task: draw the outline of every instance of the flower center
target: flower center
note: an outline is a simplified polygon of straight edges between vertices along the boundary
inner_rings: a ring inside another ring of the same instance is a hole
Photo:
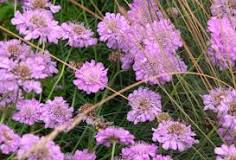
[[[180,125],[177,121],[177,123],[175,123],[168,127],[168,133],[172,134],[176,134],[179,135],[183,134],[184,130],[184,129],[181,124]]]
[[[22,79],[28,79],[31,75],[31,71],[29,67],[25,65],[20,65],[16,67],[13,71],[14,74],[18,76]]]
[[[16,45],[9,45],[7,48],[8,52],[13,56],[17,56],[19,54],[20,48]]]
[[[33,152],[32,155],[32,157],[36,160],[44,160],[48,157],[49,157],[50,154],[48,153],[50,153],[48,149],[46,148],[42,148],[38,149],[38,150]]]
[[[75,25],[73,28],[73,31],[78,34],[82,34],[84,31],[85,30],[83,26],[79,25]]]
[[[139,102],[139,105],[140,109],[144,109],[148,108],[148,107],[150,103],[149,104],[149,99],[146,97],[142,98]]]
[[[44,18],[36,15],[34,15],[30,18],[30,22],[34,25],[38,27],[47,27],[47,24]]]
[[[236,116],[236,102],[230,105],[230,114],[234,116]]]
[[[3,129],[3,134],[4,138],[5,138],[9,141],[13,140],[11,136],[6,129],[4,131]]]
[[[225,94],[224,92],[220,92],[218,93],[217,93],[214,97],[216,104],[220,104],[221,100],[222,100],[222,96],[226,95]]]
[[[46,0],[33,0],[32,4],[33,8],[44,8],[45,7],[47,3],[46,4]]]
[[[58,119],[64,116],[66,112],[64,110],[61,106],[56,106],[58,107],[53,107],[53,108],[52,112],[54,116]]]
[[[114,21],[110,21],[107,26],[108,26],[108,29],[112,30],[110,31],[115,31],[117,27],[117,23]]]

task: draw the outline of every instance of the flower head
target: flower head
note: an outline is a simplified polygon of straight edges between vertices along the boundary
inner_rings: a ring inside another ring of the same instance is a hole
[[[19,100],[16,105],[18,112],[14,113],[13,118],[13,119],[22,123],[29,124],[27,125],[32,125],[36,122],[40,120],[40,118],[39,118],[42,113],[41,112],[42,104],[38,101],[34,99],[30,100]]]
[[[159,142],[162,146],[163,148],[167,150],[170,149],[176,150],[183,151],[191,147],[192,147],[193,144],[198,143],[198,141],[194,139],[195,133],[191,131],[191,126],[187,126],[184,124],[179,122],[171,121],[164,121],[160,123],[159,124],[157,129],[153,129],[154,133],[153,134],[153,141]]]
[[[157,155],[157,156],[152,159],[154,160],[174,160],[169,156]]]
[[[153,144],[141,143],[137,143],[129,147],[125,148],[122,149],[122,158],[126,160],[141,160],[139,159],[146,160],[152,160],[156,155],[157,150],[157,146]]]
[[[41,148],[40,148],[29,154],[28,159],[29,160],[37,160],[41,159],[46,160],[64,160],[64,156],[60,149],[61,148],[52,141],[49,141],[48,143]],[[19,149],[17,153],[17,158],[21,159],[27,153],[31,147],[37,143],[40,139],[39,137],[32,134],[26,134],[21,138],[20,145]]]
[[[134,142],[134,136],[131,134],[126,130],[122,128],[113,127],[109,127],[98,131],[98,133],[96,135],[96,140],[98,144],[102,144],[108,147],[110,147],[113,141],[115,141],[117,143],[128,145],[133,144]]]
[[[17,151],[17,150],[19,146],[20,140],[20,138],[16,133],[15,134],[13,130],[6,125],[2,124],[0,124],[0,148],[1,152],[5,154],[9,154],[14,152]]]
[[[63,39],[68,39],[68,44],[72,47],[79,47],[79,48],[91,46],[96,44],[97,43],[97,39],[93,37],[94,35],[94,33],[89,29],[84,26],[84,24],[80,23],[66,22],[61,25],[63,30]]]
[[[41,120],[43,120],[45,124],[46,129],[47,128],[54,128],[69,122],[72,118],[73,108],[68,106],[70,105],[61,97],[55,97],[54,100],[48,100],[44,106],[42,110],[42,113]]]
[[[51,12],[46,10],[28,10],[21,14],[18,10],[15,15],[15,16],[11,21],[14,26],[15,24],[17,29],[20,33],[20,34],[24,35],[26,40],[31,40],[38,39],[42,42],[50,42],[57,43],[59,38],[60,39],[62,35],[61,28],[56,20],[55,21]]]
[[[76,151],[74,156],[73,159],[74,160],[81,160],[81,158],[84,160],[95,160],[96,159],[96,155],[94,153],[90,153],[89,151],[85,149],[85,150],[82,151],[78,150]]]
[[[217,155],[216,160],[235,160],[236,158],[236,147],[233,145],[228,146],[224,144],[219,147],[216,147],[215,150],[215,154]]]
[[[56,13],[62,8],[58,5],[54,5],[48,0],[24,0],[23,7],[25,10],[29,10],[44,9],[50,9],[52,13]]]
[[[129,94],[128,98],[129,104],[132,108],[132,110],[128,112],[127,119],[130,121],[134,122],[134,124],[137,124],[138,122],[153,121],[158,114],[159,113],[160,113],[162,109],[161,102],[161,97],[159,94],[152,91],[147,88],[140,88],[136,90],[133,93]]]
[[[233,0],[213,0],[213,2],[210,9],[211,9],[211,12],[213,16],[219,16],[217,17],[228,16],[230,15],[235,16],[236,14],[236,2]]]
[[[107,70],[102,63],[91,60],[91,62],[85,62],[82,66],[81,68],[76,71],[75,75],[77,79],[75,81],[74,79],[74,84],[80,89],[86,92],[87,94],[99,92],[97,91],[102,90],[107,86],[108,81],[107,72]]]

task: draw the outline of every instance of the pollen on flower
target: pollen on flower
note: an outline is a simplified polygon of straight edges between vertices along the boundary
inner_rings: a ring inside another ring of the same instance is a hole
[[[34,15],[30,18],[30,22],[36,26],[39,27],[47,27],[47,21],[46,23],[45,19],[42,19],[44,18],[36,15]]]
[[[23,65],[19,65],[14,69],[13,73],[18,76],[22,79],[26,79],[30,78],[31,74],[31,72],[30,68],[26,65],[21,64]]]
[[[46,6],[47,2],[46,0],[32,0],[32,7],[36,9],[39,8],[44,8]]]

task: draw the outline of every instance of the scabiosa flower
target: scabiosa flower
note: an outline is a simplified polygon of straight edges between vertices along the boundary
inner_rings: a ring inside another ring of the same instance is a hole
[[[87,94],[99,92],[97,91],[102,90],[107,86],[108,82],[107,71],[109,70],[105,69],[105,68],[103,64],[94,60],[91,60],[91,62],[88,62],[88,61],[83,64],[82,67],[75,72],[75,75],[77,79],[73,81],[76,86],[81,90],[85,91]]]
[[[174,160],[169,156],[157,155],[157,156],[152,159],[154,160]]]
[[[236,14],[236,2],[233,0],[213,0],[213,2],[210,9],[211,9],[211,12],[213,16],[219,16],[217,17],[228,16],[230,15],[235,16]]]
[[[129,47],[127,42],[126,35],[128,34],[129,30],[130,27],[128,22],[125,18],[125,17],[119,14],[110,13],[106,13],[106,15],[102,21],[98,24],[98,28],[97,30],[100,36],[100,40],[104,42],[107,42],[107,46],[110,48],[115,49],[123,49],[121,50],[127,51]]]
[[[215,150],[215,154],[217,155],[216,160],[232,160],[236,159],[236,147],[233,145],[228,146],[224,144],[222,145],[220,146],[222,147],[216,147]]]
[[[97,39],[93,37],[94,35],[94,33],[89,29],[84,26],[84,24],[80,23],[66,22],[61,25],[61,26],[63,30],[63,39],[68,39],[68,44],[72,47],[79,47],[79,48],[91,46],[96,44],[97,43]]]
[[[198,143],[198,141],[194,139],[195,133],[191,131],[191,126],[187,126],[184,124],[179,122],[171,121],[164,121],[160,123],[159,124],[157,129],[153,129],[154,133],[153,134],[153,141],[158,142],[160,143],[165,150],[171,149],[176,150],[183,151],[191,147],[192,147],[193,144]]]
[[[46,145],[39,149],[38,149],[30,154],[28,157],[28,160],[37,160],[41,159],[46,160],[64,160],[64,156],[60,149],[61,148],[52,141],[49,141]],[[26,134],[21,138],[20,145],[19,149],[17,153],[17,158],[21,159],[27,153],[31,147],[37,143],[40,139],[39,137],[32,134]]]
[[[236,36],[235,28],[236,24],[235,19],[227,17],[220,18],[212,17],[208,22],[208,29],[211,34],[210,45],[207,54],[212,63],[219,66],[221,70],[224,70],[230,67],[234,67],[235,66],[236,54],[235,55],[236,47],[236,40],[235,42]]]
[[[96,159],[96,155],[94,153],[90,153],[89,151],[85,149],[85,150],[82,151],[78,150],[75,152],[74,159],[72,160],[95,160]]]
[[[13,25],[16,25],[16,27],[20,34],[24,35],[26,40],[28,40],[39,39],[41,43],[42,42],[50,42],[57,43],[59,38],[61,38],[62,34],[62,30],[57,21],[56,20],[55,21],[51,12],[46,10],[29,10],[22,13],[21,14],[18,10],[15,15],[15,16],[11,21]]]
[[[217,134],[218,132],[218,134],[226,144],[233,144],[234,142],[235,137],[236,133],[236,132],[231,129],[227,128],[219,128]]]
[[[209,93],[202,96],[204,105],[204,110],[210,110],[214,112],[217,112],[218,110],[218,108],[223,99],[228,95],[226,94],[230,91],[229,90],[222,88],[216,88],[211,90],[210,89]]]
[[[159,21],[155,21],[152,23],[146,25],[146,38],[145,43],[152,46],[154,43],[159,48],[163,55],[164,54],[171,53],[175,53],[177,49],[181,47],[183,45],[179,31],[175,29],[174,25],[170,22],[171,21],[166,19],[162,19]]]
[[[32,125],[36,122],[40,120],[41,110],[42,104],[38,101],[34,99],[30,100],[19,100],[16,105],[16,107],[18,111],[13,115],[13,119],[22,123],[29,124],[27,125]]]
[[[127,148],[123,148],[122,151],[122,158],[126,160],[151,160],[156,156],[157,146],[153,144],[149,144],[140,142],[138,143],[137,143]]]
[[[0,148],[1,152],[5,154],[9,154],[14,152],[18,149],[20,141],[20,137],[15,133],[14,132],[14,131],[7,126],[3,124],[0,124]]]
[[[132,108],[132,110],[128,112],[127,119],[130,121],[134,122],[134,124],[137,124],[138,122],[153,121],[155,118],[161,111],[162,106],[161,105],[161,97],[159,94],[152,91],[147,88],[144,88],[140,87],[140,88],[134,91],[133,93],[129,94],[128,98],[129,104]]]
[[[58,5],[54,5],[48,0],[24,0],[23,7],[25,10],[29,10],[44,9],[50,9],[52,13],[56,13],[62,8]]]
[[[43,120],[46,128],[54,128],[69,122],[72,118],[73,108],[68,106],[70,105],[62,98],[64,97],[55,97],[54,100],[48,100],[44,106],[43,105],[41,120]]]
[[[114,142],[126,145],[129,145],[134,143],[134,136],[128,131],[122,128],[112,127],[107,127],[107,128],[99,130],[97,134],[96,135],[96,140],[98,144],[102,144],[106,146],[106,147],[110,147],[113,141],[116,141]]]

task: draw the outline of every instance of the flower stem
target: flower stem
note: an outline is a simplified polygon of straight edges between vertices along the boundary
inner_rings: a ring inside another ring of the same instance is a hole
[[[111,160],[114,160],[115,151],[116,145],[116,141],[113,141],[112,148],[111,156]]]

